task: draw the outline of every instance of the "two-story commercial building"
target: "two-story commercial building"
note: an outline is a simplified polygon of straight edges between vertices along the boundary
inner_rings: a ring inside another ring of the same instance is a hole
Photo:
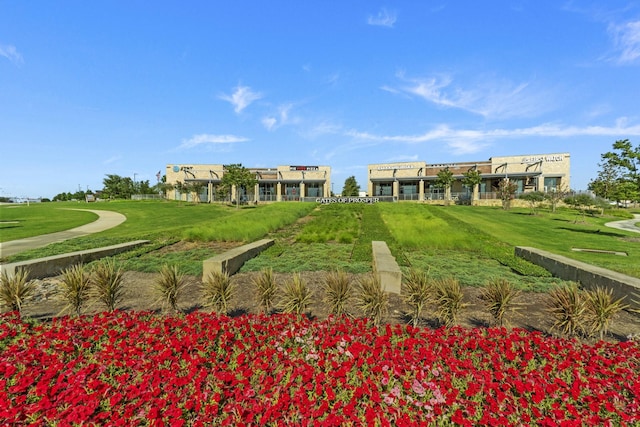
[[[295,201],[314,201],[318,198],[329,197],[331,188],[331,168],[327,166],[313,166],[289,165],[270,168],[247,168],[255,176],[257,183],[254,188],[241,188],[239,193],[243,201],[252,202]],[[220,187],[225,171],[224,166],[220,164],[175,164],[166,166],[166,182],[174,188],[166,193],[166,198],[177,200],[191,200],[196,195],[183,189],[182,184],[197,184],[197,196],[200,201],[207,202],[230,200],[235,192],[235,187],[230,194],[221,192]]]

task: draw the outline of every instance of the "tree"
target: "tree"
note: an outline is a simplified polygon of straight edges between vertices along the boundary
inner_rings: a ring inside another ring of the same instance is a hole
[[[231,192],[234,187],[235,191],[236,208],[239,208],[240,200],[240,192],[243,187],[246,190],[253,189],[258,181],[253,173],[248,169],[242,166],[242,164],[231,164],[227,165],[224,165],[224,173],[221,182],[222,186]]]
[[[618,191],[618,188],[622,180],[622,175],[620,166],[618,166],[607,160],[603,160],[599,165],[601,169],[598,173],[597,177],[589,182],[588,189],[594,192],[598,196],[611,200],[615,200],[615,195]]]
[[[481,172],[476,169],[472,169],[463,173],[462,183],[467,186],[473,188],[472,202],[478,199],[478,187],[482,180]]]
[[[345,181],[344,186],[342,192],[342,196],[359,196],[360,188],[360,187],[357,182],[355,176],[349,176]]]
[[[613,151],[605,153],[601,156],[603,161],[607,162],[614,166],[620,167],[622,176],[625,181],[629,181],[634,183],[637,190],[640,190],[640,145],[634,148],[629,140],[617,140],[613,145]]]
[[[545,193],[544,194],[545,199],[549,202],[553,213],[556,213],[556,208],[560,201],[564,199],[568,193],[568,188],[565,186],[558,188],[554,188],[550,191]]]
[[[580,193],[575,195],[569,196],[564,199],[565,203],[575,208],[582,217],[583,221],[588,207],[594,205],[594,200],[589,194],[585,193]],[[577,220],[573,222],[577,222]]]
[[[120,177],[119,175],[109,174],[103,180],[103,193],[105,197],[112,198],[129,199],[134,192],[134,184],[130,177]]]
[[[536,191],[534,192],[529,192],[521,194],[519,198],[528,202],[531,209],[531,214],[534,215],[536,214],[536,209],[541,202],[544,201],[545,197],[543,192]]]
[[[498,191],[498,195],[502,202],[502,206],[504,210],[509,210],[511,206],[511,202],[514,198],[517,190],[517,186],[513,181],[509,181],[506,177],[499,182]]]
[[[451,200],[451,186],[454,180],[453,174],[447,166],[446,168],[439,171],[436,178],[435,183],[435,187],[439,188],[443,188],[445,191],[445,200]]]

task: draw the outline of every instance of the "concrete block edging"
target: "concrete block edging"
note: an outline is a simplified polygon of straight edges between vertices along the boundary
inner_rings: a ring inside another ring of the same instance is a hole
[[[202,278],[203,282],[214,272],[232,275],[238,271],[247,260],[253,258],[266,249],[274,244],[274,239],[263,239],[261,240],[237,247],[208,259],[203,261],[203,274]]]
[[[373,266],[374,272],[379,278],[382,289],[387,292],[401,294],[402,273],[400,268],[390,251],[385,241],[372,241]]]

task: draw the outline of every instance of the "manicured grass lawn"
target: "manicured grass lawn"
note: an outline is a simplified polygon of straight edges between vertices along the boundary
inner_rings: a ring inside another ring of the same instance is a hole
[[[73,204],[55,205],[55,209],[51,204],[43,203],[19,204],[0,205],[0,242],[19,239],[71,229],[93,221],[98,218],[96,214],[84,211],[72,210],[78,208],[87,208],[85,204]]]

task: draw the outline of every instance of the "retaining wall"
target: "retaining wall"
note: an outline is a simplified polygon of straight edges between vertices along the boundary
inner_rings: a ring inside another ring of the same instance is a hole
[[[246,261],[256,256],[261,252],[274,244],[274,239],[264,239],[252,243],[237,247],[208,259],[203,262],[203,282],[208,278],[210,274],[216,272],[231,275],[237,272]]]
[[[640,309],[640,279],[599,267],[531,247],[515,247],[515,255],[525,259],[546,269],[555,276],[563,279],[578,282],[586,289],[592,289],[598,285],[613,291],[614,298],[624,298],[623,303],[628,304],[631,308]],[[634,298],[639,302],[633,302]]]
[[[35,279],[54,276],[58,275],[65,269],[73,265],[81,263],[87,263],[105,257],[111,256],[133,249],[149,242],[148,240],[137,240],[137,241],[80,251],[30,260],[22,261],[0,265],[0,272],[7,272],[8,275],[14,275],[17,268],[25,268],[29,270],[29,279]]]

